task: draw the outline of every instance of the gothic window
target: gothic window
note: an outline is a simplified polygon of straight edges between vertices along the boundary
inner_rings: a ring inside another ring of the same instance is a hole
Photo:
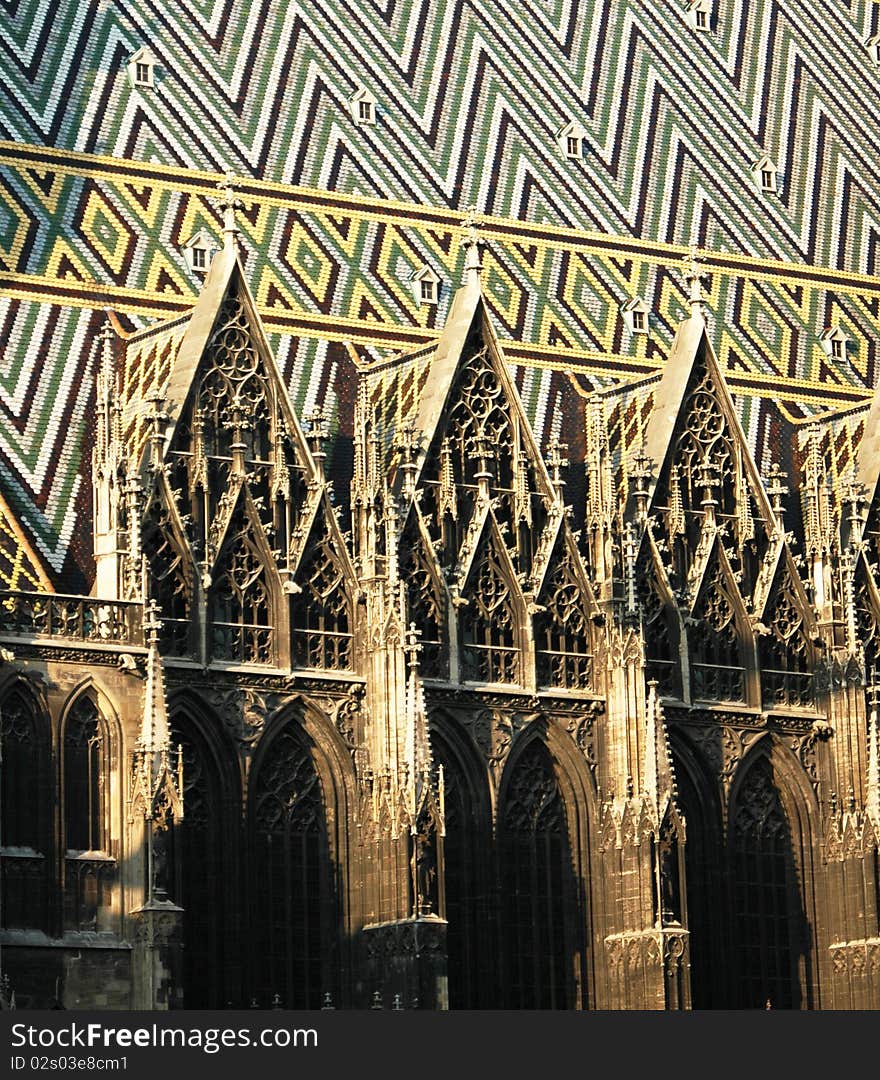
[[[270,664],[274,657],[274,637],[271,594],[268,582],[268,574],[260,551],[252,538],[254,526],[239,509],[232,523],[214,574],[213,589],[212,655],[216,659],[244,663]]]
[[[469,584],[465,592],[467,603],[460,609],[459,616],[462,638],[462,666],[464,677],[469,680],[491,683],[516,683],[520,676],[520,659],[516,612],[508,583],[493,544],[484,543],[469,577]]]
[[[264,1008],[277,993],[286,1008],[319,1008],[324,992],[336,993],[335,981],[338,965],[337,908],[326,826],[324,794],[306,738],[292,721],[272,740],[259,767],[252,798],[253,850],[253,950],[252,995]]]
[[[83,694],[73,705],[66,719],[64,729],[64,775],[65,847],[67,851],[98,851],[104,848],[103,776],[104,738],[97,707],[89,696]]]
[[[642,613],[642,622],[646,656],[646,678],[657,680],[659,693],[664,696],[677,696],[680,692],[680,668],[678,656],[678,646],[670,630],[671,615],[666,598],[661,591],[656,572],[647,559],[639,562],[639,571],[637,575],[637,587]]]
[[[810,707],[813,701],[811,651],[801,610],[789,576],[786,574],[783,581],[779,583],[764,620],[770,631],[758,639],[761,670],[762,704],[766,708],[791,706],[796,707]]]
[[[419,629],[422,648],[420,659],[420,670],[423,677],[445,677],[448,672],[448,662],[445,645],[445,605],[421,537],[414,524],[408,526],[403,534],[399,555],[400,578],[406,583],[408,607],[407,623],[414,622]]]
[[[36,716],[22,694],[13,691],[0,705],[0,737],[2,748],[2,790],[0,794],[0,857],[2,861],[2,921],[5,928],[47,928],[49,836],[46,815],[51,800],[48,788],[49,746],[39,735]]]
[[[770,761],[762,757],[748,771],[738,792],[731,816],[735,928],[739,981],[739,1007],[744,1008],[798,1008],[803,1005],[798,966],[799,958],[806,946],[806,927],[794,859],[790,826],[774,783]]]
[[[245,443],[244,460],[251,462],[267,461],[271,442],[271,395],[269,387],[261,371],[261,362],[246,309],[240,297],[231,294],[225,301],[207,350],[209,366],[202,380],[197,400],[204,413],[204,434],[209,455],[230,456],[233,441],[239,439]]]
[[[323,523],[319,518],[312,533],[312,538],[295,576],[302,591],[292,599],[291,612],[294,666],[320,668],[330,670],[348,670],[351,665],[351,620],[349,602],[346,592],[343,571]]]
[[[730,996],[730,937],[729,916],[722,884],[724,880],[720,812],[714,800],[714,786],[703,783],[698,787],[684,761],[677,756],[675,767],[678,791],[677,804],[686,822],[687,833],[684,851],[688,930],[690,934],[691,988],[693,1009],[731,1007],[737,999]],[[711,739],[717,738],[717,733],[710,731],[706,735]]]
[[[539,741],[535,739],[515,762],[506,792],[500,820],[502,903],[502,927],[505,965],[503,971],[508,1008],[533,1009],[563,1009],[575,1007],[574,970],[578,950],[574,945],[574,929],[580,919],[563,801],[549,753]]]
[[[500,380],[492,365],[487,348],[478,333],[471,333],[465,346],[466,359],[460,369],[451,395],[449,413],[442,425],[444,437],[433,449],[422,475],[426,498],[426,520],[435,540],[441,540],[440,548],[444,566],[452,565],[457,557],[462,535],[467,526],[476,493],[478,473],[487,472],[492,493],[498,500],[497,511],[498,517],[516,531],[516,496],[514,478],[517,462],[509,404]],[[535,502],[527,482],[525,495],[533,511]]]
[[[692,660],[692,691],[695,699],[745,701],[745,672],[743,666],[740,636],[735,615],[734,601],[730,593],[720,562],[716,561],[713,568],[708,571],[708,581],[703,585],[688,635]]]
[[[513,446],[508,403],[499,379],[489,360],[486,345],[473,353],[459,373],[457,388],[457,400],[449,415],[449,430],[454,433],[457,454],[456,473],[467,484],[472,484],[479,464],[478,439],[485,438],[499,468],[494,477],[497,486],[510,488],[513,465]]]
[[[208,746],[185,715],[177,711],[171,719],[171,739],[176,761],[177,746],[183,750],[184,796],[185,817],[175,825],[175,848],[179,855],[176,866],[180,877],[175,884],[174,899],[183,909],[183,979],[185,1008],[222,1009],[227,1005],[224,983],[228,978],[228,962],[234,951],[234,924],[227,916],[231,900],[231,860],[220,774]],[[233,987],[229,992],[237,1005],[238,991]]]
[[[174,537],[170,511],[158,490],[154,490],[148,506],[143,525],[143,548],[150,570],[150,584],[152,597],[159,605],[162,623],[160,639],[163,654],[175,656],[187,655],[191,651],[190,638],[190,618],[192,595],[192,581],[185,560]]]
[[[570,552],[563,546],[558,552],[558,556],[543,585],[538,604],[545,609],[535,616],[535,642],[538,685],[579,690],[588,689],[591,683],[590,633],[587,617],[587,602]]]
[[[493,931],[490,923],[488,869],[489,864],[488,835],[485,810],[478,804],[476,794],[457,755],[432,733],[435,760],[443,768],[445,795],[445,835],[443,843],[444,863],[445,916],[448,923],[447,937],[449,1004],[450,1009],[469,1009],[498,1006],[498,987],[490,984],[486,974],[496,969],[490,954]]]
[[[65,719],[63,735],[63,830],[65,853],[64,878],[64,915],[66,928],[74,930],[95,930],[105,928],[112,907],[112,890],[115,878],[115,861],[109,853],[109,806],[106,793],[109,776],[110,755],[106,729],[92,696],[85,694],[77,698]]]
[[[673,445],[672,463],[661,478],[665,496],[661,494],[656,505],[676,556],[676,571],[682,576],[686,574],[699,540],[703,519],[704,505],[711,501],[718,520],[741,530],[741,511],[747,515],[752,512],[752,504],[733,439],[706,360],[701,358],[694,367],[695,385],[688,391],[682,406],[682,416]],[[684,549],[684,558],[680,557],[679,548]]]

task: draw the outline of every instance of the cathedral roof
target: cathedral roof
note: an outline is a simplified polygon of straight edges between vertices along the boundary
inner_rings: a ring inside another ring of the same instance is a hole
[[[71,557],[71,540],[87,503],[94,336],[108,306],[139,332],[146,365],[167,366],[158,329],[193,310],[200,284],[186,253],[194,235],[219,239],[221,222],[211,200],[222,163],[242,177],[242,238],[246,275],[295,403],[323,404],[345,448],[354,381],[345,342],[376,364],[436,342],[462,265],[457,246],[466,208],[479,205],[488,241],[485,297],[536,432],[544,442],[561,411],[573,461],[580,395],[662,369],[685,304],[675,267],[694,240],[712,277],[710,334],[760,469],[764,444],[814,414],[866,403],[876,380],[880,190],[874,132],[880,112],[871,65],[865,62],[866,12],[825,0],[806,7],[787,8],[774,28],[790,47],[759,33],[754,10],[706,35],[631,0],[621,0],[594,20],[590,4],[487,22],[482,7],[456,2],[411,21],[405,4],[386,14],[368,7],[303,15],[292,38],[284,4],[270,11],[256,37],[246,5],[220,19],[196,14],[183,26],[155,20],[144,0],[134,0],[123,10],[109,4],[92,20],[19,8],[5,13],[7,89],[0,163],[3,175],[3,406],[8,429],[0,485],[30,543],[56,579]],[[145,47],[156,60],[157,79],[149,89],[133,86],[127,65]],[[437,306],[421,306],[412,292],[412,275],[427,267],[440,278]],[[362,86],[375,98],[379,123],[360,127],[350,109],[351,95]],[[766,155],[778,166],[778,190],[762,193],[750,168]],[[649,308],[647,334],[631,334],[620,311],[638,298]],[[555,135],[573,121],[582,132],[583,158],[567,159]],[[823,352],[822,333],[838,326],[849,341],[840,357]],[[21,395],[16,373],[39,363],[29,394]],[[815,18],[836,28],[817,39]],[[281,41],[291,48],[285,64],[276,62]],[[146,349],[154,319],[156,354]]]

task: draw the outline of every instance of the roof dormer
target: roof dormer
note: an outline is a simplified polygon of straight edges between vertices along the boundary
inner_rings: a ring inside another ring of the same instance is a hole
[[[200,274],[207,273],[213,255],[218,248],[212,236],[203,229],[197,232],[187,241],[182,246],[183,254],[190,269]]]
[[[556,137],[558,146],[568,159],[579,159],[583,158],[584,144],[587,132],[577,120],[571,120],[558,131]]]
[[[127,61],[127,72],[132,85],[137,88],[153,88],[155,84],[155,70],[157,62],[154,54],[148,47],[144,46],[137,50]]]
[[[354,122],[360,126],[376,125],[376,114],[377,98],[367,89],[361,86],[352,96],[350,100],[350,108]]]
[[[848,337],[838,324],[824,329],[819,339],[822,349],[831,359],[842,360],[846,358]]]
[[[769,194],[778,192],[778,168],[769,154],[764,153],[750,168],[756,185],[762,193]]]
[[[712,28],[713,4],[712,0],[688,0],[687,9],[687,17],[689,22],[694,29],[702,32],[710,32]]]
[[[624,323],[632,334],[648,334],[649,326],[650,307],[642,297],[634,297],[621,305],[621,312]]]
[[[439,299],[439,290],[441,279],[431,266],[426,265],[414,272],[411,278],[416,304],[420,306],[432,306],[437,304]]]

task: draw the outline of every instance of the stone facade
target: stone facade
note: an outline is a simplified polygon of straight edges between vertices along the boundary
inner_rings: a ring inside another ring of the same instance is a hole
[[[880,395],[869,412],[857,465],[839,485],[826,484],[821,430],[807,433],[801,477],[756,468],[706,329],[701,267],[687,264],[690,306],[647,406],[643,442],[612,441],[602,394],[587,403],[584,509],[567,506],[566,487],[578,483],[562,443],[537,444],[484,304],[480,240],[473,222],[465,236],[465,274],[437,343],[361,369],[350,446],[328,442],[321,412],[298,417],[264,332],[240,258],[235,192],[223,189],[224,242],[191,313],[124,338],[102,334],[93,464],[95,587],[91,598],[9,590],[0,599],[0,712],[3,742],[3,961],[18,1001],[39,1007],[194,1008],[227,1006],[624,1009],[877,1007],[880,792],[876,690],[880,653],[877,561]]]

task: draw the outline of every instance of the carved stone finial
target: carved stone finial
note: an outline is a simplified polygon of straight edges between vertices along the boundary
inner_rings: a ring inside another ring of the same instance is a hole
[[[243,208],[243,203],[236,194],[235,185],[236,177],[232,171],[227,171],[223,179],[218,185],[219,197],[216,204],[223,214],[223,223],[224,243],[227,247],[237,245],[239,233],[236,218],[236,211]]]
[[[564,455],[568,448],[567,444],[554,437],[550,442],[547,450],[546,463],[550,471],[552,483],[558,497],[561,498],[565,482],[561,476],[561,470],[568,467],[569,459]]]
[[[480,238],[477,231],[477,209],[474,205],[468,208],[463,225],[466,232],[461,242],[466,254],[463,280],[465,284],[474,274],[478,279],[482,271],[481,252],[484,243]]]
[[[159,616],[160,610],[158,603],[154,600],[150,599],[144,604],[143,628],[146,647],[157,646],[162,626],[162,621]]]
[[[169,418],[164,409],[165,397],[155,388],[145,396],[144,400],[147,407],[146,420],[150,450],[150,468],[154,471],[161,468],[163,457],[163,446],[165,438],[165,424]]]
[[[849,508],[849,515],[850,545],[858,550],[862,545],[864,522],[862,508],[866,500],[866,494],[864,486],[857,481],[855,469],[850,467],[841,485],[841,500],[844,506]]]
[[[787,475],[775,461],[769,466],[765,480],[766,491],[771,501],[771,505],[778,522],[781,524],[783,511],[782,498],[790,492],[786,483]]]
[[[323,473],[323,464],[326,457],[324,446],[329,434],[328,423],[328,418],[322,409],[316,407],[303,418],[308,426],[305,433],[308,444],[319,471]]]
[[[647,516],[648,498],[649,494],[648,483],[652,475],[653,460],[647,455],[645,443],[643,441],[640,447],[633,456],[631,464],[630,475],[633,482],[637,512],[640,522],[644,522]]]
[[[416,461],[417,441],[415,422],[412,417],[408,417],[400,426],[398,440],[396,449],[400,452],[401,463],[400,467],[404,480],[403,488],[406,497],[412,497],[414,490],[414,481],[417,468]]]
[[[477,470],[473,476],[477,482],[480,498],[489,498],[489,489],[493,476],[488,464],[495,458],[495,448],[485,431],[482,427],[473,438],[472,448],[469,452],[470,459],[477,462]]]
[[[697,259],[697,249],[695,245],[691,245],[688,255],[685,261],[685,267],[683,276],[688,288],[688,300],[691,310],[691,317],[704,321],[702,279],[705,275],[705,271]]]

